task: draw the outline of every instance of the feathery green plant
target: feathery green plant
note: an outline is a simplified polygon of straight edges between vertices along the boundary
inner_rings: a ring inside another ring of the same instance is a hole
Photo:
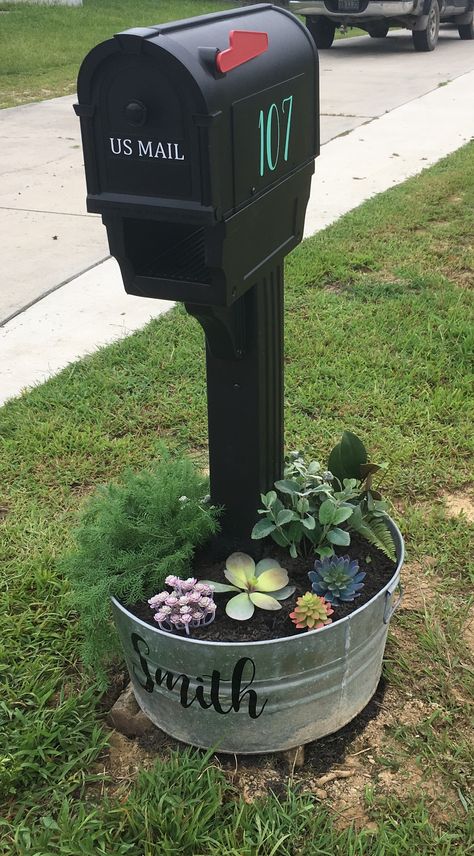
[[[121,650],[110,620],[110,596],[116,596],[124,605],[129,605],[163,588],[165,578],[170,574],[187,576],[195,549],[206,542],[217,530],[218,510],[206,502],[207,482],[194,469],[190,461],[165,459],[149,469],[136,474],[130,471],[124,473],[120,482],[99,488],[86,504],[79,526],[75,533],[76,549],[63,559],[62,566],[71,583],[73,604],[79,613],[84,639],[82,650],[83,662],[95,671],[100,681],[105,678],[104,667]]]

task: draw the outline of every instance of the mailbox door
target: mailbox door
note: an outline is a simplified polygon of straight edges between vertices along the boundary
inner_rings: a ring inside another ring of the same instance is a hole
[[[180,201],[190,208],[199,206],[202,198],[202,173],[200,159],[199,128],[193,118],[205,108],[199,89],[189,72],[169,53],[129,31],[94,49],[100,58],[94,62],[92,52],[84,63],[85,70],[79,91],[90,90],[83,95],[77,111],[81,114],[88,182],[88,210],[102,213],[120,207],[137,212],[153,208],[155,213],[169,204],[179,207]],[[94,73],[87,75],[87,62]]]

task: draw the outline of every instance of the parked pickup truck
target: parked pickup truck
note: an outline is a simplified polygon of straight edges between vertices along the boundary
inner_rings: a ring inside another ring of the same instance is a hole
[[[474,40],[474,29],[473,18],[474,0],[313,0],[313,2],[300,2],[296,0],[286,0],[285,4],[295,13],[306,17],[306,23],[319,49],[329,49],[333,42],[336,27],[345,26],[362,28],[367,31],[372,38],[384,38],[393,25],[411,30],[415,51],[432,51],[437,45],[440,22],[455,24],[462,40]]]

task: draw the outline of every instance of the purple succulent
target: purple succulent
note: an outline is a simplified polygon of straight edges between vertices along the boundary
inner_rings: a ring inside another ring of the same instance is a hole
[[[173,590],[169,592],[161,592],[148,600],[150,607],[156,610],[154,619],[162,630],[170,632],[174,630],[184,630],[188,636],[191,629],[200,626],[204,626],[212,622],[215,617],[216,605],[213,599],[213,586],[198,582],[194,577],[183,580],[173,575],[169,575],[164,582]]]

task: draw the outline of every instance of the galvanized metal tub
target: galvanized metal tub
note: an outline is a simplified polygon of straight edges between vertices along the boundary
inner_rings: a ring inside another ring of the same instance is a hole
[[[354,718],[366,705],[374,693],[380,677],[389,621],[399,603],[400,571],[404,556],[404,543],[400,532],[392,520],[388,520],[395,539],[398,563],[393,577],[377,595],[349,616],[321,629],[275,640],[247,643],[221,643],[182,638],[146,624],[125,609],[116,599],[112,600],[114,616],[123,647],[135,695],[141,708],[155,725],[175,738],[189,744],[228,753],[252,754],[279,751],[301,745],[335,732]]]

